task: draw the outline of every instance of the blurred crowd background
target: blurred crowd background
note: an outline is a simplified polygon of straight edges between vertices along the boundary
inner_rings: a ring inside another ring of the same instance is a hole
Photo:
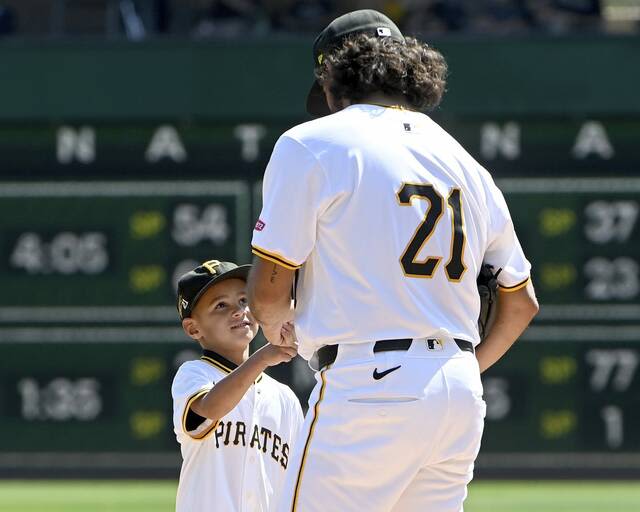
[[[362,8],[373,8],[383,12],[396,21],[404,32],[418,36],[449,34],[493,34],[497,35],[591,33],[638,33],[640,26],[640,0],[634,0],[0,0],[0,36],[28,37],[33,36],[60,37],[74,35],[103,35],[136,39],[166,35],[199,38],[257,37],[280,34],[307,34],[320,31],[331,19],[345,12]]]

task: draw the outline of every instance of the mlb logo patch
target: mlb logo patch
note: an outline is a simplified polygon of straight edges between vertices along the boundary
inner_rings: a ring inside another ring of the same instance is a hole
[[[380,37],[386,37],[391,36],[391,31],[389,28],[385,27],[378,27],[377,30],[377,35]]]
[[[185,299],[181,299],[181,301],[180,303],[183,311],[187,309],[188,305],[188,303]]]
[[[262,231],[266,225],[264,222],[259,219],[258,220],[254,228],[254,230],[258,231]]]
[[[427,346],[428,350],[438,351],[443,349],[443,344],[442,340],[438,339],[428,339],[427,342]]]

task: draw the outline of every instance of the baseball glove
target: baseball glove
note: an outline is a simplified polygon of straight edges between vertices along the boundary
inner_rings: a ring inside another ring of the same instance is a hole
[[[493,323],[497,311],[498,289],[497,277],[502,269],[500,269],[494,275],[493,270],[493,266],[487,264],[483,264],[477,279],[477,285],[481,303],[480,313],[478,320],[478,328],[481,340],[483,340],[488,332]]]

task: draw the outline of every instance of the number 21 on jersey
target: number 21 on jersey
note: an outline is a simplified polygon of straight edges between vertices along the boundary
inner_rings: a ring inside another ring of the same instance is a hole
[[[401,206],[410,206],[413,197],[429,201],[429,205],[423,221],[417,228],[400,259],[400,263],[406,276],[422,278],[432,278],[443,257],[429,256],[423,261],[417,261],[416,258],[433,233],[444,212],[444,197],[430,184],[422,184],[404,183],[396,195]],[[463,260],[465,243],[464,218],[462,204],[461,189],[454,188],[450,191],[447,201],[447,207],[451,208],[452,218],[452,232],[450,258],[445,266],[445,272],[449,281],[459,282],[466,270]]]

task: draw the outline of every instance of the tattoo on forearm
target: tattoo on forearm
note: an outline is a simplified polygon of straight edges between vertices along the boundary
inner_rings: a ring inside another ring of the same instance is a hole
[[[278,266],[275,264],[274,263],[272,270],[270,278],[270,282],[273,283],[275,282],[275,279],[278,273]]]

